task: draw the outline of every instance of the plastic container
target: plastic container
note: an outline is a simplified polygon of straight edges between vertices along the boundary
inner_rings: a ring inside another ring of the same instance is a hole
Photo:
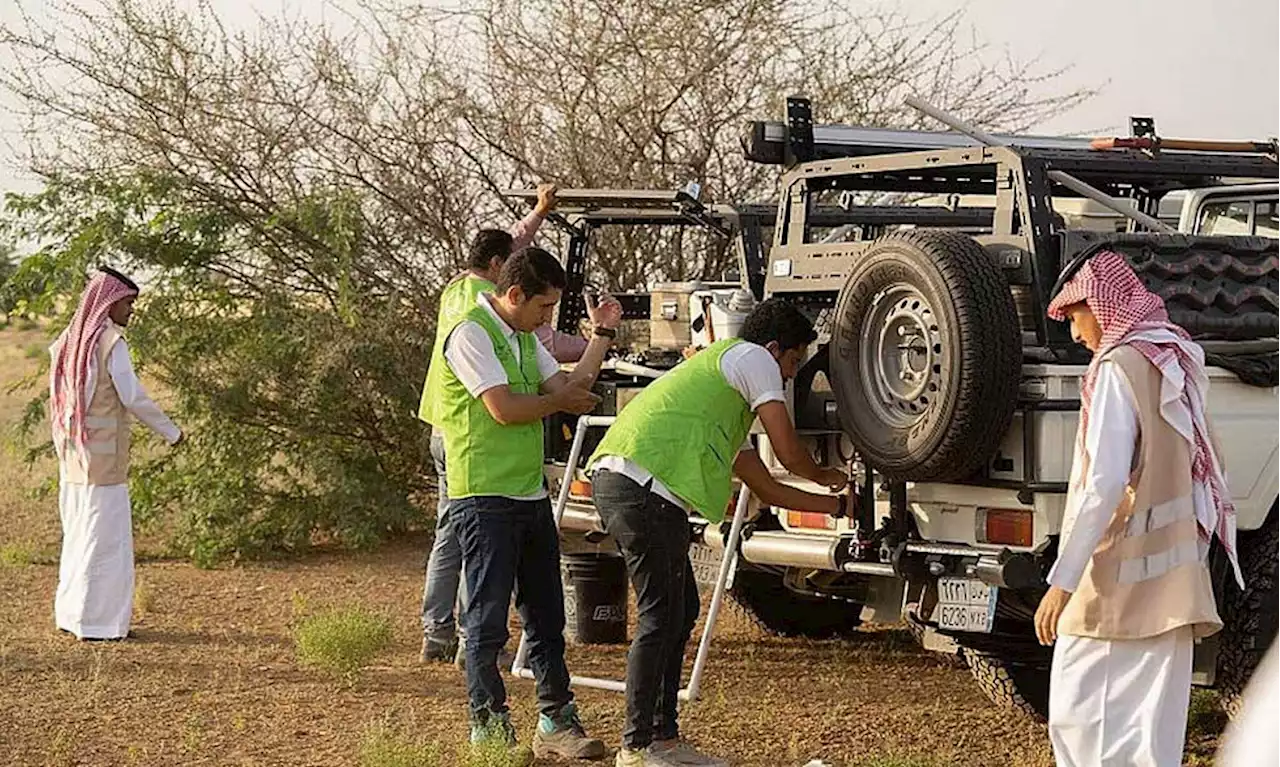
[[[566,617],[566,633],[580,644],[626,644],[627,638],[628,601],[627,596],[628,580],[624,561],[621,555],[609,553],[584,553],[562,555],[562,577],[565,583]]]

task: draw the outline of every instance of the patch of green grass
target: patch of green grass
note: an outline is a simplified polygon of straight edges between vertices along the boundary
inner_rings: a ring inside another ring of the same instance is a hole
[[[155,600],[154,593],[150,586],[143,582],[139,582],[135,585],[134,600],[134,609],[139,613],[144,614],[154,612],[155,606]]]
[[[48,353],[45,346],[37,343],[29,344],[24,348],[24,357],[27,359],[37,359],[42,357]]]
[[[294,631],[297,656],[303,665],[315,667],[344,676],[350,681],[391,643],[391,623],[384,617],[353,607],[323,612],[303,618]]]
[[[0,546],[0,565],[7,567],[23,567],[36,563],[36,556],[34,548],[24,543],[16,542]]]
[[[386,722],[379,722],[367,729],[361,742],[359,753],[359,767],[437,767],[441,764],[438,747],[434,744],[409,736]]]
[[[526,746],[521,746],[515,749],[510,749],[498,741],[489,743],[472,745],[468,743],[459,748],[457,763],[465,767],[527,767],[533,763],[533,757],[531,750]]]

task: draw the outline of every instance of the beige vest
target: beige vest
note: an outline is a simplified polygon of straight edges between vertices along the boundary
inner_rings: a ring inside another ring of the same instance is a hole
[[[1187,441],[1159,415],[1162,374],[1139,351],[1123,345],[1108,353],[1107,359],[1117,364],[1130,386],[1137,406],[1140,434],[1129,485],[1102,540],[1086,568],[1081,581],[1062,614],[1058,629],[1061,634],[1108,639],[1134,639],[1152,637],[1190,624],[1197,639],[1215,633],[1223,626],[1216,610],[1208,568],[1202,553],[1192,499],[1191,453]]]
[[[94,485],[115,485],[127,483],[129,464],[131,416],[122,404],[108,370],[108,361],[112,348],[123,339],[118,327],[109,322],[100,335],[95,351],[97,370],[94,389],[85,416],[88,461],[86,466],[79,451],[72,451],[64,458],[64,480],[75,483]]]

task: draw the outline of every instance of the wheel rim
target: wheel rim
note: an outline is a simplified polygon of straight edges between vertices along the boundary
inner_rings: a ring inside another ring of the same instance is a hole
[[[930,304],[918,290],[908,284],[895,284],[884,289],[874,298],[861,333],[859,375],[870,406],[878,419],[897,428],[908,428],[924,417],[941,388],[945,349],[941,341],[936,314]]]

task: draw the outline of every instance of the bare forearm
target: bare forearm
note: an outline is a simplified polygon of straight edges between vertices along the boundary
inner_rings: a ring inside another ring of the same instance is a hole
[[[482,399],[491,416],[501,425],[517,425],[537,422],[558,411],[554,396],[548,395],[540,395],[518,394],[509,392],[499,395],[488,396],[487,391]]]
[[[839,509],[839,502],[836,497],[811,493],[771,480],[767,482],[759,483],[762,487],[756,487],[748,483],[751,490],[764,504],[793,510],[818,512],[828,514],[835,514]]]
[[[814,461],[810,455],[804,448],[797,445],[793,450],[789,450],[786,454],[775,453],[782,464],[791,474],[816,482],[820,481],[822,470]]]
[[[611,339],[600,336],[593,336],[586,349],[570,374],[570,378],[574,380],[592,384],[598,376],[604,358],[611,344]]]

